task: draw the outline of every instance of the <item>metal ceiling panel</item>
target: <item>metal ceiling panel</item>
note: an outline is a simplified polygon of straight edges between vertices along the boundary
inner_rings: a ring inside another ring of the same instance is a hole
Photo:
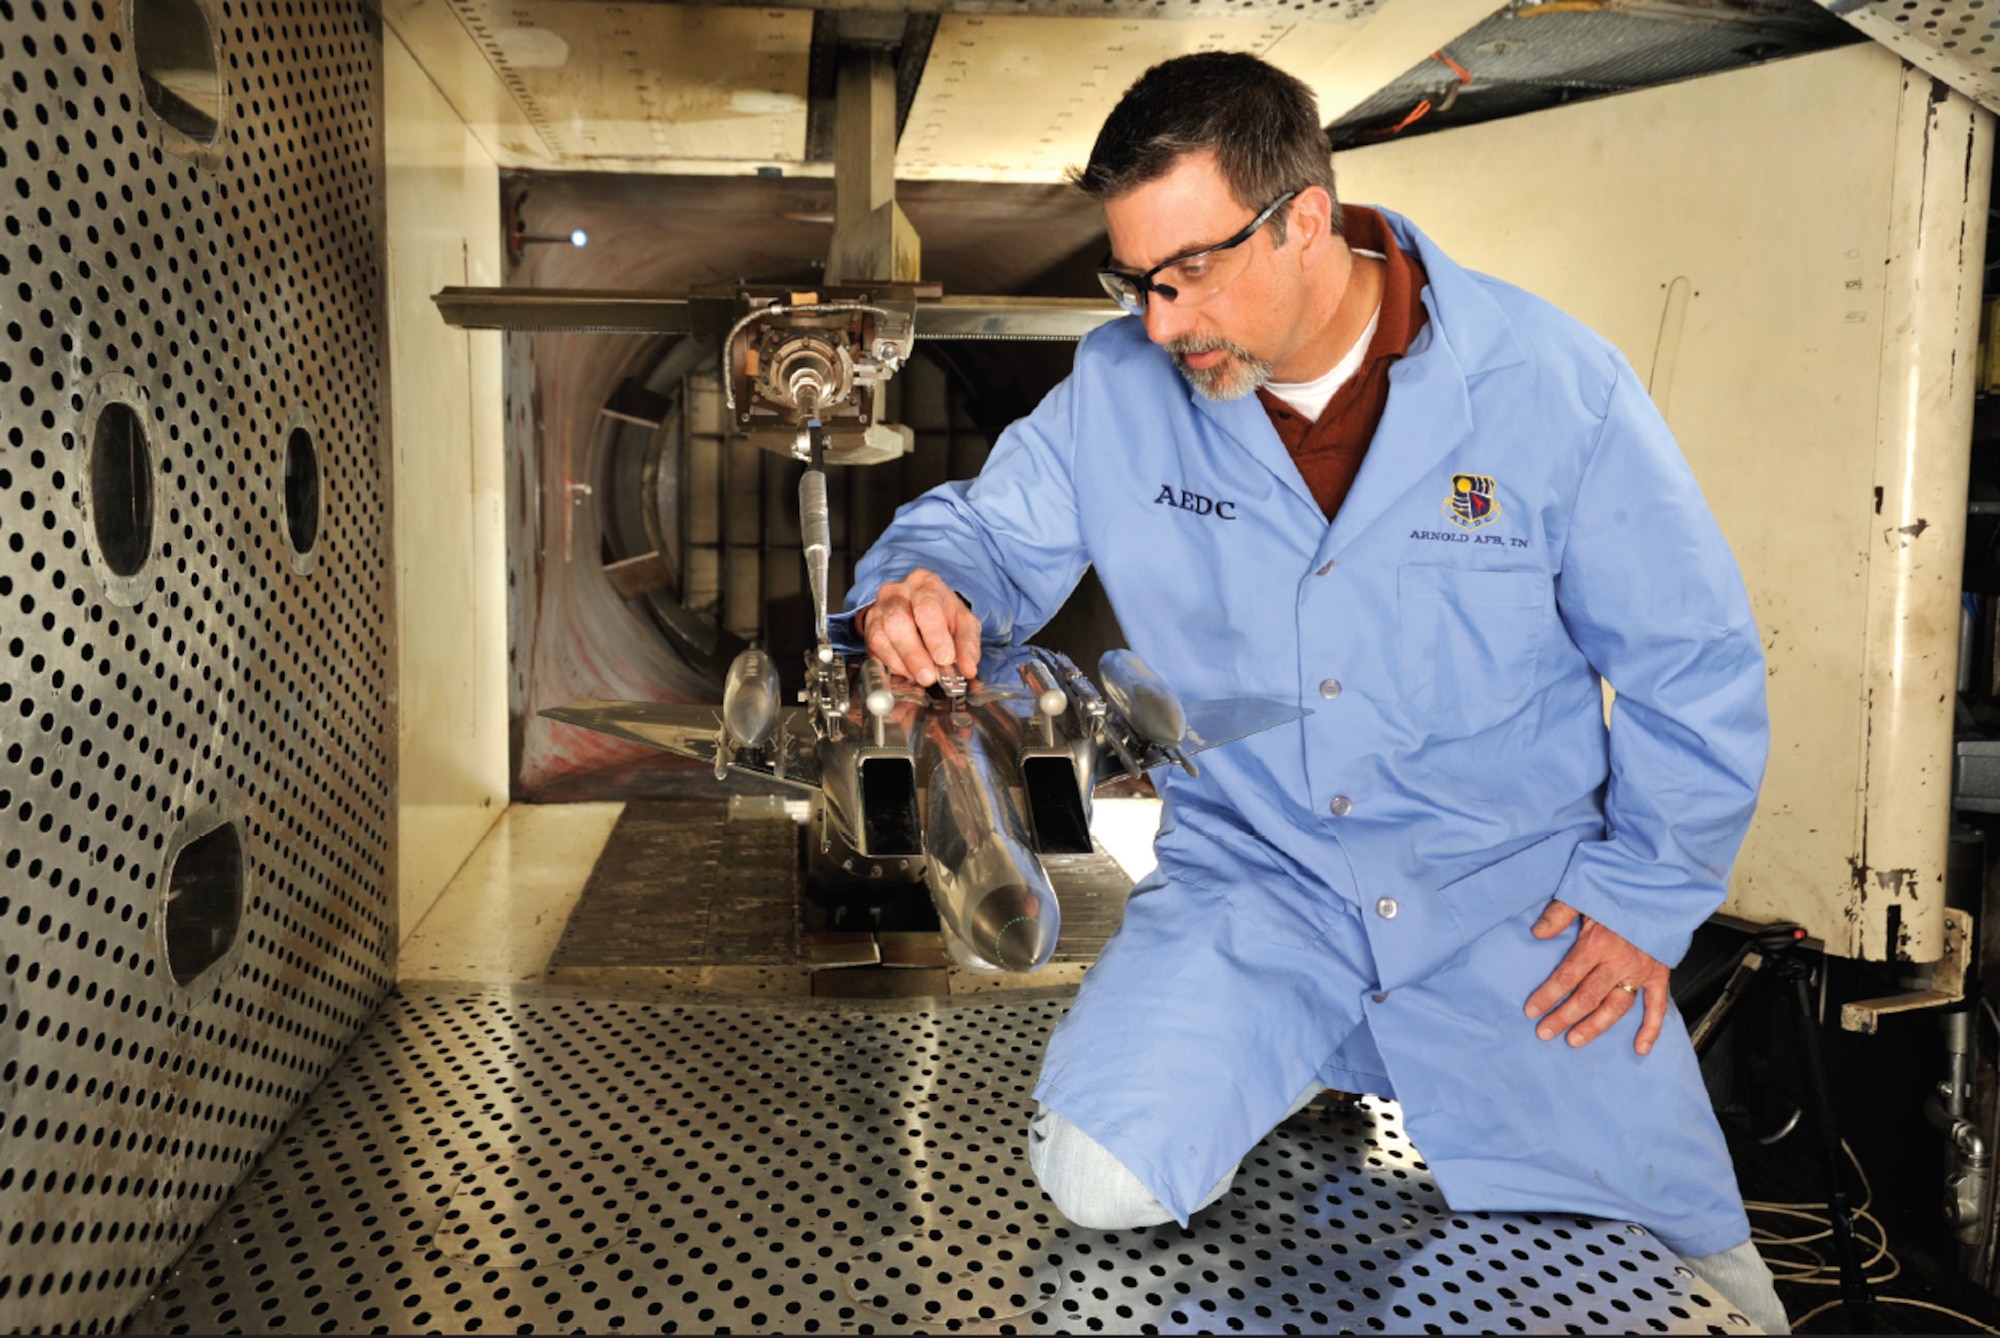
[[[613,4],[587,0],[385,0],[384,15],[496,161],[508,168],[728,174],[776,167],[791,175],[825,175],[831,167],[806,145],[814,14],[802,5]],[[912,179],[1051,182],[1085,158],[1098,127],[1124,89],[1153,63],[1189,52],[1224,49],[1259,52],[1309,82],[1330,119],[1493,12],[1497,0],[1233,0],[1225,15],[1205,14],[1190,0],[960,0],[940,6],[926,62],[906,61],[903,83],[915,82],[898,156],[898,173]]]
[[[897,176],[992,182],[1053,182],[1090,157],[1090,146],[1118,98],[1150,65],[1194,52],[1253,52],[1305,81],[1320,100],[1320,112],[1330,120],[1495,11],[1499,0],[1381,0],[1343,6],[1316,1],[1273,11],[1251,4],[1234,4],[1225,18],[1048,18],[1002,14],[949,14],[942,21],[896,157]]]
[[[587,3],[556,0],[386,0],[384,16],[488,152],[504,168],[736,174],[776,163],[795,173],[804,160],[813,15],[806,9]],[[816,165],[803,171],[825,175],[831,165]]]
[[[958,14],[944,17],[898,153],[898,174],[906,178],[1033,182],[1060,181],[1068,168],[1085,162],[1100,126],[1126,88],[1154,63],[1196,51],[1252,51],[1305,81],[1318,97],[1328,120],[1495,12],[1498,0],[1381,0],[1368,6],[1312,4],[1268,14],[1253,5],[1237,4],[1219,18],[1077,19]]]
[[[580,6],[557,0],[449,0],[453,11],[476,41],[551,154],[575,170],[646,159],[799,161],[804,153],[808,57],[813,23],[809,11],[649,5]]]
[[[1151,65],[1178,55],[1213,50],[1269,51],[1294,25],[1288,20],[1232,19],[1209,20],[1061,19],[951,14],[941,21],[926,74],[913,104],[898,155],[897,170],[902,177],[1025,182],[1059,180],[1067,168],[1085,161],[1099,128],[1121,94]]]
[[[1435,104],[1411,134],[1521,113],[1582,97],[1663,83],[1825,48],[1853,34],[1829,9],[1976,98],[2000,96],[2000,28],[1976,0],[1406,0],[1231,0],[1223,12],[1200,10],[1201,0],[945,0],[927,15],[928,61],[907,60],[901,76],[908,104],[897,169],[906,179],[1052,182],[1086,159],[1094,134],[1122,91],[1153,63],[1192,51],[1253,51],[1301,78],[1318,94],[1325,119],[1364,137],[1396,125],[1427,100]],[[806,0],[618,4],[584,0],[384,0],[384,15],[502,167],[659,173],[828,175],[824,145],[807,145],[815,11]],[[828,13],[905,12],[905,0],[845,0]],[[1443,50],[1472,74],[1466,86],[1432,52]]]
[[[1990,111],[2000,112],[2000,13],[1983,0],[1817,0],[1826,10],[1845,18],[1847,22]]]
[[[1582,3],[1513,4],[1436,48],[1471,74],[1472,83],[1462,86],[1451,67],[1421,51],[1409,67],[1334,120],[1335,143],[1346,145],[1381,137],[1427,100],[1434,105],[1402,133],[1414,135],[1536,111],[1572,101],[1726,71],[1835,46],[1854,39],[1854,34],[1807,0],[1721,0],[1717,3],[1691,3],[1687,0],[1610,0]]]
[[[1428,0],[1384,8],[1362,24],[1299,23],[1271,49],[1269,59],[1313,88],[1323,122],[1333,122],[1429,54],[1459,38],[1503,8],[1497,0]]]

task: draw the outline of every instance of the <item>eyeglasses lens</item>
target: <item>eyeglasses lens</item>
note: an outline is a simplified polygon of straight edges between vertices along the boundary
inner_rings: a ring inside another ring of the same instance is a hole
[[[1247,264],[1249,253],[1247,248],[1238,246],[1204,253],[1162,270],[1154,281],[1154,288],[1182,306],[1196,306],[1228,286]]]
[[[1099,271],[1099,280],[1105,292],[1126,312],[1136,315],[1144,312],[1145,296],[1137,284],[1128,277],[1107,271]]]
[[[1208,252],[1163,269],[1144,289],[1133,277],[1112,271],[1099,271],[1099,278],[1104,289],[1122,309],[1134,315],[1144,314],[1149,296],[1157,294],[1162,300],[1186,307],[1199,305],[1226,287],[1242,269],[1248,258],[1246,251],[1239,247]]]

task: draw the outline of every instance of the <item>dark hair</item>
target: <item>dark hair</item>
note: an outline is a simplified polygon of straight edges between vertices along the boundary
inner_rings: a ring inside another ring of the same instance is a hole
[[[1328,139],[1319,119],[1315,96],[1304,83],[1252,55],[1232,51],[1187,55],[1154,65],[1126,91],[1098,134],[1087,165],[1070,173],[1070,182],[1097,201],[1115,198],[1167,174],[1186,153],[1213,150],[1235,199],[1249,210],[1261,210],[1284,193],[1316,185],[1324,188],[1332,202],[1332,231],[1343,232]],[[1282,243],[1287,207],[1272,218],[1273,238]]]

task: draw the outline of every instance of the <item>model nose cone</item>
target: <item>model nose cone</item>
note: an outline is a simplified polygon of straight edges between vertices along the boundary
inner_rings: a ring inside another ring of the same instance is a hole
[[[1040,969],[1052,953],[1059,937],[1059,922],[1054,906],[1037,898],[1024,886],[998,888],[982,901],[972,917],[971,936],[974,948],[1005,972],[1025,973]]]
[[[1044,965],[1054,950],[1058,937],[1043,922],[1021,918],[1012,922],[1002,930],[996,943],[996,958],[1004,969],[1013,972],[1032,972]]]

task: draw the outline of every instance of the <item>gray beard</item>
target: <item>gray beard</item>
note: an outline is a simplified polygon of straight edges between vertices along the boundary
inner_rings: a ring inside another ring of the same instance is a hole
[[[1214,337],[1189,336],[1171,341],[1164,346],[1179,371],[1197,393],[1212,401],[1234,401],[1250,395],[1270,380],[1275,367],[1271,362],[1232,342]],[[1224,360],[1207,369],[1195,369],[1186,362],[1187,356],[1220,350],[1227,355]]]

